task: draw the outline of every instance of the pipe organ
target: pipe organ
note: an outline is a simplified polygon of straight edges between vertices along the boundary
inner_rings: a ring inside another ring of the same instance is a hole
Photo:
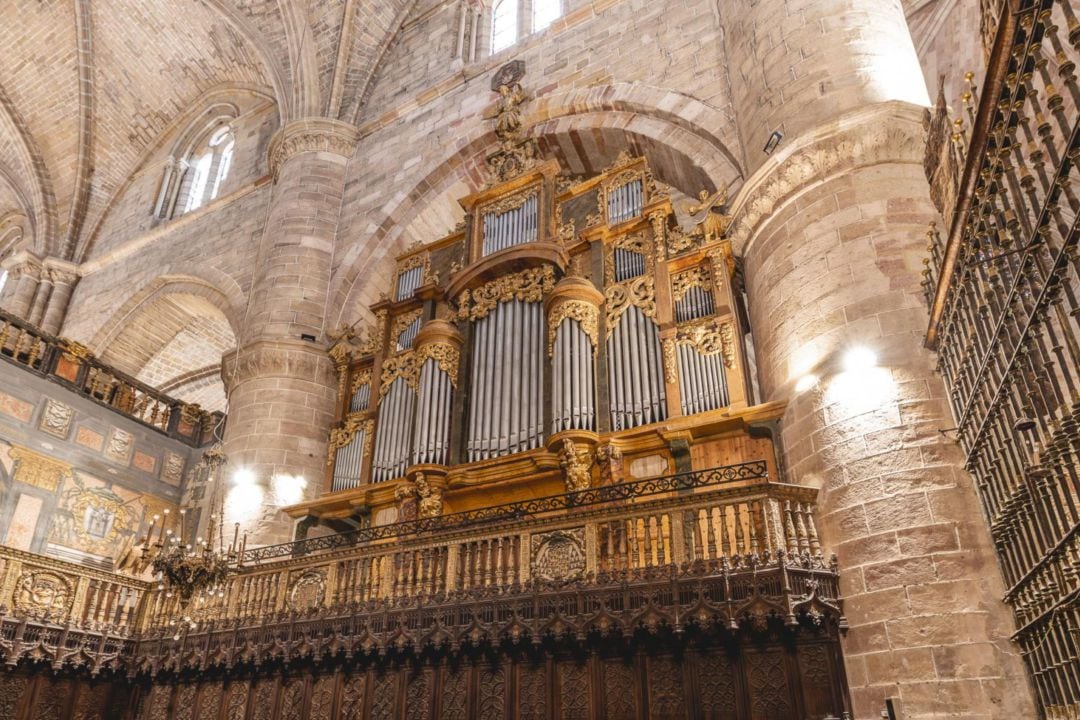
[[[564,176],[555,160],[539,163],[531,170],[462,199],[466,220],[450,235],[400,255],[391,294],[370,308],[376,320],[364,337],[343,335],[334,351],[345,354],[340,422],[331,435],[326,502],[340,508],[367,506],[384,522],[382,508],[395,506],[394,488],[411,487],[417,477],[452,510],[484,504],[482,488],[495,484],[510,494],[567,488],[586,486],[604,472],[595,458],[627,455],[623,465],[642,473],[684,469],[712,451],[685,449],[682,438],[692,447],[748,408],[745,336],[731,283],[735,264],[728,241],[697,226],[680,228],[668,189],[658,182],[645,159],[623,155],[607,170],[585,180]],[[398,516],[423,509],[398,506]]]

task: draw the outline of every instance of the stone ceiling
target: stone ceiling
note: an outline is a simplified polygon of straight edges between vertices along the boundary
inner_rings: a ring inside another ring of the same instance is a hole
[[[92,0],[9,0],[0,13],[0,218],[14,210],[25,215],[38,252],[78,260],[93,228],[142,161],[206,94],[228,87],[259,89],[275,98],[283,121],[319,114],[354,121],[366,89],[396,30],[417,0]]]

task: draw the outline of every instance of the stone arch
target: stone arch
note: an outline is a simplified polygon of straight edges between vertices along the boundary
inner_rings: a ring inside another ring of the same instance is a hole
[[[654,88],[621,83],[536,98],[528,109],[525,122],[545,153],[567,159],[572,149],[584,146],[579,137],[587,134],[594,142],[588,143],[591,152],[578,150],[575,159],[592,158],[592,165],[580,169],[591,173],[605,167],[622,149],[632,149],[651,157],[658,179],[691,194],[703,188],[713,189],[719,184],[738,186],[742,179],[741,164],[722,138],[724,122],[706,124],[717,111],[692,98]],[[327,326],[355,320],[362,300],[374,300],[373,289],[360,281],[361,276],[389,277],[393,254],[409,243],[408,229],[417,216],[452,216],[462,185],[476,190],[486,176],[484,158],[496,141],[488,123],[477,121],[471,133],[423,166],[421,178],[408,192],[398,193],[377,211],[364,217],[374,228],[362,242],[355,242],[343,258],[333,284],[332,297],[339,313]],[[691,175],[679,177],[675,166],[694,169]],[[666,153],[659,163],[654,160]]]
[[[235,347],[243,298],[231,297],[204,279],[188,275],[160,276],[128,298],[97,333],[89,346],[101,360],[155,387],[163,388],[188,402],[197,402],[210,409],[224,409],[225,390],[220,378],[221,356]]]

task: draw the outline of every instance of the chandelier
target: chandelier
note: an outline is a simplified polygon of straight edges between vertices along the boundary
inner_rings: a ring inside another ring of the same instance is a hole
[[[205,452],[195,469],[196,475],[213,486],[207,535],[205,539],[198,537],[192,542],[192,532],[187,528],[186,509],[181,509],[176,529],[168,527],[170,510],[165,509],[156,539],[152,538],[157,515],[151,522],[142,547],[143,566],[150,565],[158,582],[158,589],[165,592],[167,597],[178,596],[180,607],[185,610],[196,596],[204,602],[224,595],[225,582],[233,570],[231,566],[238,557],[235,536],[228,550],[223,549],[221,534],[222,510],[219,491],[222,469],[228,461],[220,445],[215,445]],[[217,525],[218,548],[214,549],[215,533],[215,520]]]

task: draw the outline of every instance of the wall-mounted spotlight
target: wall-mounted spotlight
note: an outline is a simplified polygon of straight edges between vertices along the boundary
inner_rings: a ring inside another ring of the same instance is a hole
[[[771,155],[783,138],[783,134],[779,131],[773,131],[769,137],[762,151],[767,155]]]

